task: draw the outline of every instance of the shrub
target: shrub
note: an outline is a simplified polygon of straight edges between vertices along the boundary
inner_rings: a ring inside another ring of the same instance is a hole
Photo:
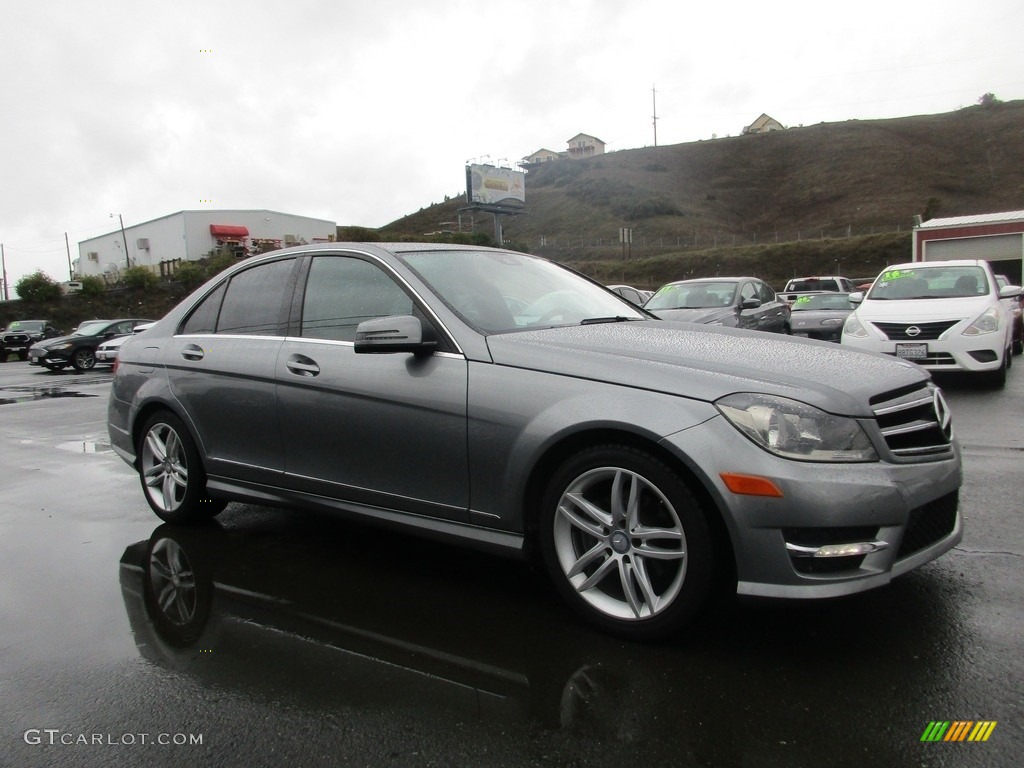
[[[95,297],[103,295],[106,290],[106,283],[102,278],[94,275],[81,277],[81,295],[89,297]]]
[[[37,271],[18,280],[15,286],[15,292],[22,300],[37,302],[41,302],[60,299],[62,292],[59,284],[41,271]]]
[[[127,287],[144,290],[150,289],[154,287],[159,283],[159,277],[146,267],[142,266],[134,266],[125,270],[122,277],[123,282]]]
[[[184,261],[177,266],[174,272],[174,278],[183,284],[186,288],[191,289],[197,286],[205,279],[206,273],[203,267],[196,262]]]

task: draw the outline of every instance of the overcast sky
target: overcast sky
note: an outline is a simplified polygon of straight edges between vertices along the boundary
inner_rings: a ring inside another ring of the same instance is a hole
[[[655,108],[658,146],[735,135],[764,111],[787,126],[948,112],[974,104],[987,91],[1005,101],[1024,98],[1024,5],[1019,0],[806,2],[792,0],[687,3],[679,0],[358,0],[175,0],[4,0],[0,12],[0,227],[10,285],[39,268],[57,280],[68,280],[65,232],[77,259],[77,242],[115,230],[120,213],[126,226],[190,209],[267,209],[376,228],[464,190],[466,161],[511,164],[539,149],[564,150],[568,139],[581,132],[597,136],[613,151],[653,145]]]

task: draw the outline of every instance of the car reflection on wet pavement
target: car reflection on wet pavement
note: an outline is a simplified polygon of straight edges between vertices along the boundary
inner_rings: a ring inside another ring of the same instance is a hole
[[[209,527],[185,528],[157,524],[138,492],[137,477],[105,447],[103,383],[80,388],[95,397],[32,400],[3,406],[0,415],[6,489],[0,509],[0,752],[2,765],[111,765],[608,766],[985,766],[1014,764],[1022,739],[1021,601],[1018,449],[1004,449],[1021,425],[997,425],[970,389],[949,394],[965,446],[964,506],[968,522],[964,543],[946,558],[870,593],[826,602],[737,600],[726,603],[704,626],[672,642],[641,646],[590,631],[569,614],[529,566],[308,513],[233,504]],[[922,733],[934,720],[998,720],[986,743],[922,743]],[[1022,399],[1012,387],[990,402]]]

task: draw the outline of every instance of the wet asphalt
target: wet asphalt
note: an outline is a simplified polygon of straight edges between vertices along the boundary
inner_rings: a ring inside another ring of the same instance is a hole
[[[1024,502],[1024,359],[1019,357],[1004,391],[977,389],[970,381],[941,379],[964,452],[964,541],[948,555],[871,593],[824,602],[736,600],[723,605],[699,628],[670,643],[641,646],[606,637],[576,622],[529,566],[309,514],[233,503],[208,527],[184,529],[161,525],[143,500],[137,477],[109,448],[104,420],[110,372],[50,373],[13,360],[0,366],[0,766],[623,766],[1015,766],[1024,744]],[[920,740],[933,721],[996,722],[986,742],[930,742]],[[191,565],[190,604],[155,610],[160,579],[185,560]],[[163,576],[147,567],[153,560],[167,565]],[[191,619],[169,622],[176,609]]]

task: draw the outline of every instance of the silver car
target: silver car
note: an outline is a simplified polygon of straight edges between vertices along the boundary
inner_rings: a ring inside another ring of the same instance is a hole
[[[123,343],[109,403],[109,431],[114,449],[138,470],[146,499],[159,518],[185,524],[216,514],[231,500],[318,509],[508,555],[538,558],[567,604],[607,632],[638,639],[666,637],[694,620],[723,582],[742,594],[782,597],[830,597],[868,590],[939,556],[960,541],[960,456],[944,399],[925,371],[911,363],[804,339],[659,320],[595,283],[550,261],[511,251],[441,244],[338,244],[285,249],[246,260],[211,280],[145,332]]]

